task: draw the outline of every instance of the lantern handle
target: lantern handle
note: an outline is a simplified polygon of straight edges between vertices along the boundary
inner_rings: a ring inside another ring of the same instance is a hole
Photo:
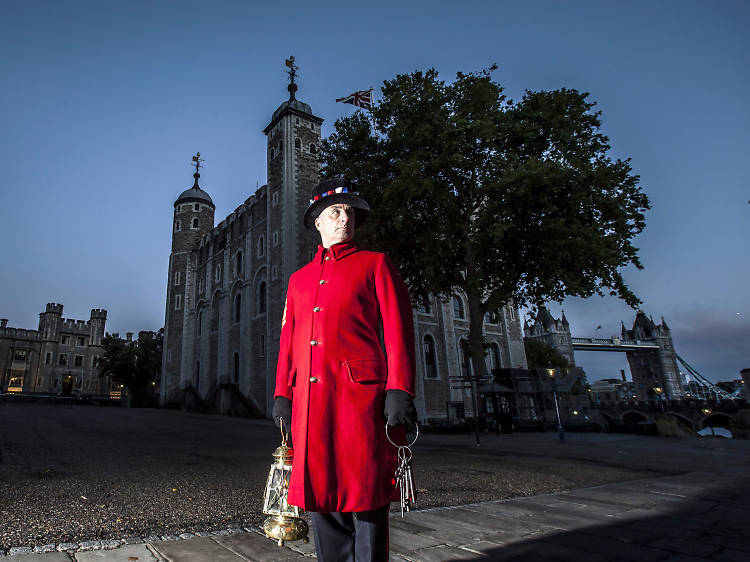
[[[417,422],[414,422],[414,423],[416,430],[416,434],[412,442],[408,445],[405,447],[410,447],[414,445],[416,441],[419,436],[419,427]],[[394,447],[398,447],[399,448],[404,446],[397,445],[396,443],[392,442],[394,441],[390,438],[388,431],[388,425],[386,422],[385,426],[386,436],[388,440]]]
[[[288,441],[289,434],[285,432],[284,423],[284,422],[283,418],[279,418],[279,427],[281,435],[282,441],[282,446],[286,446]]]

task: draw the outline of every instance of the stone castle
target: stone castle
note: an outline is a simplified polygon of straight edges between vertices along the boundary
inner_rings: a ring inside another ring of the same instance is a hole
[[[313,187],[319,182],[319,151],[323,119],[313,114],[311,106],[296,99],[297,85],[291,80],[288,99],[277,108],[263,131],[267,138],[267,182],[215,227],[214,218],[215,207],[209,194],[199,186],[200,156],[193,157],[196,167],[193,186],[180,194],[174,204],[172,245],[169,264],[160,404],[230,415],[270,415],[284,299],[289,276],[312,258],[320,238],[303,227],[302,220]],[[473,413],[468,389],[452,384],[449,379],[472,373],[465,350],[469,329],[466,299],[457,294],[450,301],[432,299],[428,306],[414,308],[417,366],[417,404],[420,420],[446,418],[457,412]],[[485,316],[488,367],[526,368],[526,360],[518,311],[509,305],[497,313]]]
[[[101,343],[104,336],[107,310],[92,309],[89,321],[62,318],[63,304],[48,303],[44,312],[40,312],[38,330],[32,330],[9,327],[6,319],[0,319],[0,391],[14,393],[33,393],[75,395],[109,395],[111,382],[108,377],[100,377],[97,366],[102,353]]]

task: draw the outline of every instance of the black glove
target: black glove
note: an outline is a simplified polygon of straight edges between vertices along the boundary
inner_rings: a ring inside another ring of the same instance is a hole
[[[283,396],[279,396],[275,398],[272,411],[272,416],[277,427],[281,427],[281,422],[283,419],[283,430],[286,435],[290,435],[291,429],[291,400]]]
[[[389,426],[396,426],[416,422],[417,413],[414,404],[413,397],[405,391],[394,389],[386,391],[384,412]]]

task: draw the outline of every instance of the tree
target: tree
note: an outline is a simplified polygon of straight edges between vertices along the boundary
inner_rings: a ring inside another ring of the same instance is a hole
[[[535,368],[546,369],[550,367],[564,369],[570,366],[569,362],[559,351],[543,342],[529,338],[524,338],[524,345],[527,362],[529,368]]]
[[[122,340],[117,334],[107,335],[102,339],[103,353],[98,364],[100,376],[111,376],[113,381],[125,386],[132,397],[133,406],[140,406],[149,404],[153,398],[153,388],[158,384],[160,375],[163,344],[163,332],[140,331],[137,341]]]
[[[336,122],[334,131],[321,147],[322,176],[347,176],[370,203],[373,213],[357,234],[368,245],[388,252],[399,267],[415,300],[423,302],[431,293],[446,298],[459,291],[467,296],[470,324],[470,350],[475,376],[485,376],[482,326],[485,313],[498,311],[506,304],[536,307],[549,300],[561,301],[568,295],[586,297],[607,291],[634,306],[640,302],[621,277],[620,269],[629,264],[642,268],[631,240],[644,229],[648,199],[639,188],[639,177],[632,174],[629,160],[610,159],[608,139],[600,131],[600,112],[594,112],[588,94],[565,88],[552,91],[527,91],[518,103],[507,99],[501,86],[491,79],[492,68],[476,73],[458,73],[451,85],[440,80],[435,69],[397,76],[383,83],[382,97],[369,114],[360,112]]]

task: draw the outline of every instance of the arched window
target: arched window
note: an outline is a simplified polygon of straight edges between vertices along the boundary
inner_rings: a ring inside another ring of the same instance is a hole
[[[434,340],[431,335],[425,335],[423,341],[424,360],[425,370],[425,377],[433,379],[438,378],[435,344]]]
[[[202,332],[202,325],[203,315],[202,310],[198,312],[196,331],[198,336],[201,336]]]
[[[502,367],[500,348],[497,343],[492,343],[490,347],[491,355],[493,364],[491,368],[497,369]]]
[[[239,384],[240,364],[239,359],[239,355],[236,351],[234,354],[234,384]]]
[[[262,314],[266,312],[267,305],[266,296],[266,284],[264,280],[258,285],[257,300],[257,313]]]
[[[315,144],[311,143],[309,149],[310,153],[312,154],[316,154],[316,151],[317,149]]]
[[[241,251],[238,251],[236,255],[236,271],[237,275],[241,275],[243,266],[242,253]]]
[[[217,264],[215,272],[215,279],[217,283],[221,281],[221,265],[219,264]]]
[[[464,305],[462,300],[459,296],[455,295],[453,297],[454,317],[458,319],[465,319]]]
[[[263,257],[263,256],[265,252],[265,240],[263,236],[262,235],[258,238],[257,245],[257,257]]]
[[[192,229],[197,230],[199,227],[199,219],[196,217],[192,219]]]
[[[178,219],[176,222],[175,220],[175,232],[177,232],[181,230],[181,223]]]
[[[461,338],[459,346],[460,361],[461,367],[461,373],[464,378],[467,379],[471,378],[472,374],[472,370],[469,346],[467,341]]]
[[[431,314],[431,305],[429,297],[424,303],[420,303],[418,306],[418,310],[420,313],[427,314]]]
[[[299,138],[295,138],[295,149],[301,149],[301,142]]]
[[[270,159],[273,159],[275,155],[274,150],[272,147],[270,150]]]
[[[241,294],[237,293],[234,300],[234,322],[240,322],[241,318]]]
[[[194,206],[194,211],[199,211],[200,209],[200,205],[199,203],[195,203]]]

